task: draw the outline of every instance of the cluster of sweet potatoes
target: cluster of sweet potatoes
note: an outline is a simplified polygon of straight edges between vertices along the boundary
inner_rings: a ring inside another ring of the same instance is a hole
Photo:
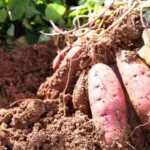
[[[129,51],[119,50],[122,48],[118,48],[117,53],[114,49],[118,46],[118,42],[122,45],[132,45],[134,41],[140,37],[140,33],[136,34],[137,36],[133,38],[129,35],[125,43],[123,38],[117,34],[114,34],[116,32],[117,33],[121,30],[128,28],[129,33],[134,33],[135,26],[128,26],[123,25],[118,29],[114,30],[113,34],[113,37],[106,35],[97,39],[99,43],[95,43],[94,39],[92,38],[88,41],[84,41],[78,40],[71,46],[66,48],[59,53],[53,62],[53,69],[55,70],[54,75],[48,78],[46,82],[41,85],[38,91],[38,95],[47,98],[56,98],[59,96],[64,97],[62,100],[65,101],[65,97],[66,94],[70,96],[72,100],[71,108],[73,105],[74,110],[79,110],[84,113],[90,116],[92,113],[92,119],[97,130],[100,130],[103,134],[107,145],[111,145],[116,142],[123,143],[126,141],[127,133],[128,115],[127,108],[129,101],[125,99],[127,94],[140,120],[142,125],[145,129],[150,130],[150,70],[146,64],[142,61],[136,55],[133,51]],[[114,58],[113,62],[115,63],[118,69],[121,78],[118,78],[118,76],[110,66],[112,58]],[[87,45],[84,43],[88,43]]]
[[[72,93],[72,97],[74,109],[79,110],[88,115],[91,109],[93,121],[95,125],[96,129],[101,129],[104,133],[105,140],[108,145],[112,145],[114,141],[118,141],[121,143],[125,142],[126,135],[127,131],[127,103],[122,86],[117,76],[114,72],[112,68],[105,64],[101,63],[98,63],[90,67],[89,71],[83,71],[80,75]],[[140,119],[142,124],[145,124],[146,129],[150,130],[150,85],[150,69],[140,59],[136,57],[134,53],[130,51],[121,51],[117,56],[116,60],[118,69],[120,73],[124,86],[135,109]],[[79,61],[73,62],[80,59],[79,52],[80,54],[82,49],[80,46],[76,46],[66,53],[66,49],[59,55],[58,55],[54,61],[54,69],[56,70],[55,74],[60,74],[60,70],[68,60],[71,65],[65,72],[65,75],[62,82],[66,81],[63,85],[61,82],[62,90],[69,85],[69,81],[68,76],[74,76],[76,68],[71,67],[78,67]],[[48,82],[51,84],[51,88],[55,88],[55,84],[52,84],[52,82]],[[61,62],[60,58],[66,60]],[[54,81],[54,76],[50,79]],[[73,68],[74,72],[71,71]]]
[[[125,99],[124,93],[121,85],[116,75],[111,68],[104,64],[98,63],[91,68],[88,75],[88,91],[90,106],[92,112],[92,116],[94,120],[95,126],[104,130],[104,134],[105,138],[107,144],[111,144],[117,138],[119,142],[125,141],[127,130],[127,110],[126,105],[127,101]],[[134,53],[129,51],[122,51],[117,57],[117,66],[119,70],[124,86],[129,96],[131,102],[136,112],[140,119],[142,124],[146,129],[150,130],[150,73],[150,69],[140,59],[136,57]]]

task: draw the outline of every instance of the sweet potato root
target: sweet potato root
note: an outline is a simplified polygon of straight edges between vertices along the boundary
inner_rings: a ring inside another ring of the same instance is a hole
[[[88,88],[90,105],[94,122],[97,129],[101,128],[103,132],[104,130],[104,136],[107,144],[110,145],[114,143],[115,141],[119,141],[121,143],[125,140],[126,122],[126,104],[124,94],[121,86],[119,81],[117,77],[111,68],[104,64],[100,63],[95,65],[94,65],[89,72],[88,77]]]
[[[73,93],[73,101],[72,99],[73,103],[74,109],[79,110],[85,114],[88,114],[86,115],[90,114],[90,110],[87,91],[87,72],[85,71],[83,71],[80,76],[75,86]]]
[[[67,47],[61,51],[56,57],[53,62],[53,69],[56,70],[58,69],[60,65],[62,60],[63,60],[70,49],[70,47]]]
[[[75,41],[73,45],[68,46],[61,51],[56,57],[53,62],[53,69],[56,70],[60,67],[61,63],[61,61],[62,63],[64,59],[73,59],[74,58],[75,59],[77,55],[78,51],[78,48],[77,47],[81,45],[81,41],[80,40],[76,40],[78,41]]]
[[[118,55],[117,59],[117,63],[119,71],[122,77],[122,79],[131,101],[137,113],[137,114],[141,120],[142,123],[144,124],[149,122],[150,120],[150,69],[138,58],[134,56],[136,55],[132,52],[128,51],[122,51],[120,55]],[[145,126],[149,131],[150,129],[150,123],[146,125]]]
[[[37,94],[41,97],[50,98],[54,98],[58,97],[59,93],[63,92],[66,86],[69,86],[71,84],[75,84],[70,82],[75,82],[75,77],[78,67],[77,67],[79,63],[80,59],[78,59],[81,53],[82,47],[80,46],[74,46],[67,54],[64,59],[61,63],[59,67],[53,75],[53,76],[47,79],[47,81],[42,84],[41,85],[39,89]],[[68,85],[66,84],[70,84]]]

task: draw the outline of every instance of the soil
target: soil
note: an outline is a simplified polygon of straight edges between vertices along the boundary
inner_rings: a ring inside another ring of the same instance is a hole
[[[36,92],[41,83],[44,81],[47,75],[50,76],[52,75],[53,71],[51,68],[51,64],[53,60],[57,53],[57,49],[54,45],[46,43],[42,43],[42,44],[32,46],[27,48],[23,48],[18,50],[14,50],[10,52],[4,52],[1,48],[0,51],[0,98],[1,104],[0,102],[0,107],[6,107],[14,101],[19,100],[25,98],[31,98],[36,97]]]
[[[64,105],[61,98],[48,98],[42,99],[37,96],[37,91],[39,87],[47,78],[53,74],[52,65],[53,60],[57,54],[57,47],[50,43],[43,43],[35,45],[29,47],[16,50],[9,52],[4,52],[1,48],[0,51],[0,111],[0,149],[3,150],[9,149],[7,150],[93,150],[108,149],[105,144],[103,138],[103,134],[97,131],[93,125],[92,120],[88,115],[86,115],[79,111],[69,110],[66,117],[64,114]],[[143,129],[144,128],[140,128],[135,130],[134,134],[130,133],[131,137],[126,141],[126,145],[123,146],[118,144],[118,149],[120,148],[130,150],[134,149],[139,150],[150,150],[150,133]],[[134,111],[130,111],[128,123],[130,124],[129,129],[133,130],[139,122],[136,115]],[[115,148],[108,148],[113,149]]]

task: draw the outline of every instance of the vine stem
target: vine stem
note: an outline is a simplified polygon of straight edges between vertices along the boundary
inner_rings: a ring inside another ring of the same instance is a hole
[[[150,124],[150,121],[146,122],[146,123],[136,126],[129,137],[129,138],[132,137],[135,132],[135,130],[139,129],[139,128],[147,125]]]
[[[131,7],[129,8],[131,9],[129,9],[117,20],[107,28],[107,29],[100,33],[101,36],[103,34],[112,28],[121,21],[122,21],[122,19],[130,13],[135,6],[136,4],[136,0]]]
[[[42,31],[39,32],[41,33],[48,36],[55,36],[62,35],[71,34],[76,31],[82,28],[84,28],[88,26],[89,26],[97,21],[107,10],[111,7],[115,0],[113,0],[111,4],[99,15],[93,20],[79,27],[73,29],[69,31],[60,32],[56,33],[52,33],[48,34],[50,33],[45,33]]]

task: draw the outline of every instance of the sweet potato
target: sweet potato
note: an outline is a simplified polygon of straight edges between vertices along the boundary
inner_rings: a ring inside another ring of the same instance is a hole
[[[67,47],[61,51],[56,57],[53,62],[53,69],[56,70],[58,69],[61,63],[61,62],[65,57],[67,53],[70,49],[70,47]]]
[[[111,68],[104,64],[100,63],[95,65],[90,69],[88,76],[88,85],[89,99],[93,120],[95,125],[97,129],[102,129],[100,130],[104,131],[104,135],[106,142],[107,145],[110,145],[117,141],[121,143],[125,140],[126,122],[126,104],[124,94],[121,86],[119,81],[117,77]]]
[[[51,98],[55,98],[59,96],[58,93],[64,92],[63,91],[66,87],[66,85],[69,89],[69,85],[73,84],[75,84],[71,82],[75,82],[75,77],[78,67],[80,59],[78,59],[81,53],[82,47],[80,46],[74,46],[67,54],[64,59],[61,63],[59,67],[53,75],[52,77],[46,79],[48,80],[42,84],[41,85],[38,90],[38,93],[37,93],[40,97]]]
[[[74,88],[73,95],[73,100],[72,98],[74,109],[79,110],[85,114],[88,114],[86,115],[90,114],[90,111],[87,91],[87,72],[85,71],[83,71],[80,76]]]
[[[76,54],[78,50],[79,49],[75,47],[78,46],[82,43],[80,42],[82,41],[78,40],[74,42],[74,44],[67,47],[62,50],[56,57],[53,62],[53,69],[56,70],[60,67],[61,63],[64,59],[71,59],[76,58]]]
[[[117,58],[117,64],[120,74],[121,74],[124,85],[128,93],[130,99],[142,123],[148,123],[150,120],[150,70],[146,65],[146,64],[142,62],[139,58],[137,58],[133,52],[127,51],[122,51],[122,52]],[[150,123],[145,126],[148,130],[150,130]]]

